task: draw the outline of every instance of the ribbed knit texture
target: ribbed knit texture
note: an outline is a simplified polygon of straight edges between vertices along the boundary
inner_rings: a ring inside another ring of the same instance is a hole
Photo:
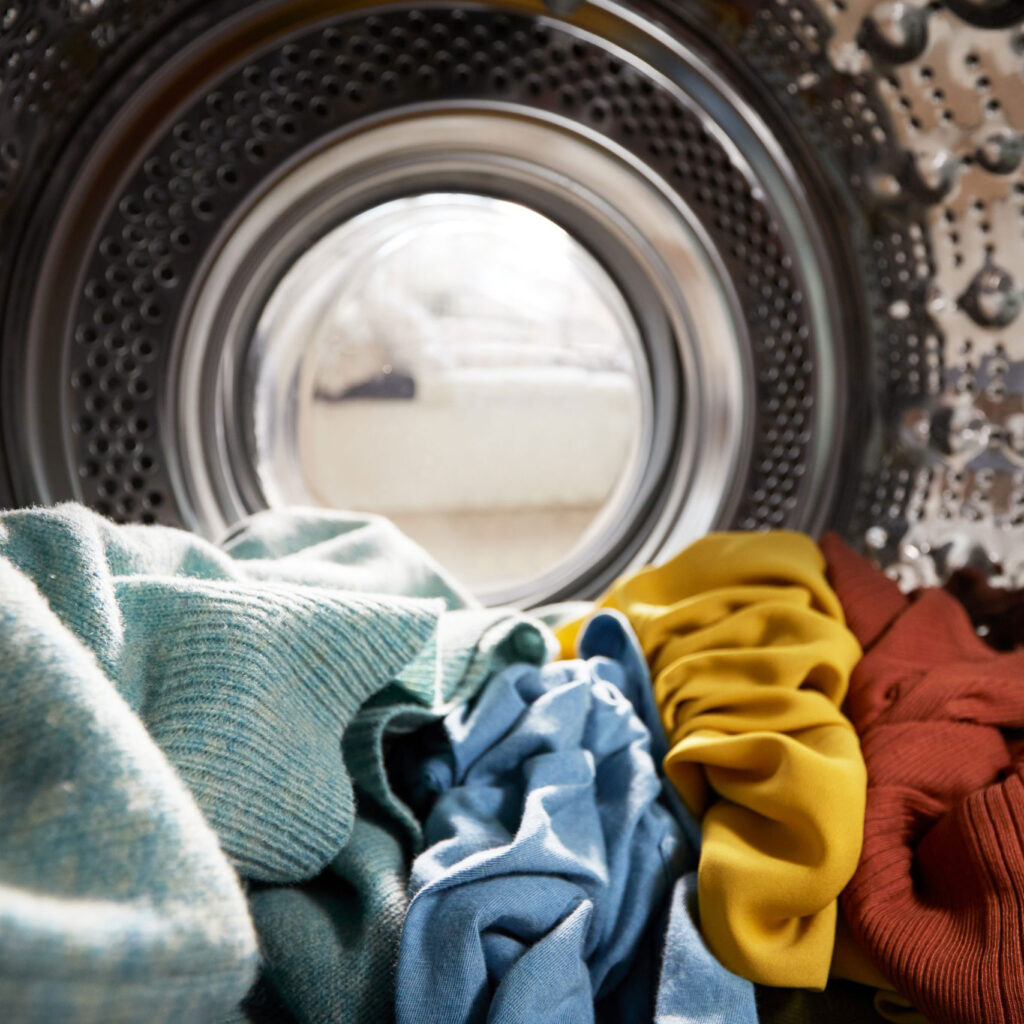
[[[0,1018],[5,1022],[104,1024],[133,1021],[177,1023],[215,1019],[245,995],[256,968],[256,943],[239,882],[193,798],[94,657],[53,612],[35,586],[8,561],[0,557]],[[71,588],[75,580],[55,575],[53,582]]]
[[[268,980],[298,1022],[383,1022],[394,1018],[393,967],[407,903],[408,862],[401,838],[395,828],[361,815],[356,821],[350,842],[328,873],[306,886],[272,887],[255,892],[250,901],[260,935]]]
[[[331,564],[323,540],[310,552],[282,557],[277,580],[270,561],[233,558],[182,530],[116,527],[82,507],[62,506],[55,509],[11,512],[0,515],[0,553],[32,580],[63,622],[92,653],[192,791],[240,874],[258,880],[291,881],[313,876],[343,847],[355,815],[351,784],[338,753],[344,729],[362,703],[401,671],[432,639],[443,604],[350,591],[360,567]],[[258,520],[246,532],[245,556],[258,554]],[[384,560],[385,531],[373,539],[374,558]],[[392,529],[391,535],[403,551],[408,542]]]
[[[260,889],[250,900],[263,951],[267,978],[299,1024],[384,1024],[394,1018],[395,991],[394,978],[400,935],[409,900],[407,889],[410,859],[423,846],[420,823],[392,787],[386,754],[414,756],[411,734],[443,717],[496,672],[513,663],[540,664],[554,653],[554,638],[539,624],[509,609],[461,608],[444,613],[434,642],[393,683],[367,702],[344,737],[345,760],[356,786],[359,811],[350,841],[324,874],[308,885]],[[449,605],[471,600],[448,595]],[[422,578],[415,586],[431,585]]]
[[[593,1021],[595,1000],[615,990],[628,976],[638,944],[674,877],[676,852],[683,841],[678,825],[660,801],[661,786],[650,752],[650,735],[624,693],[639,684],[625,681],[625,664],[598,657],[535,667],[517,664],[495,676],[473,705],[453,711],[444,722],[451,749],[429,759],[421,772],[439,796],[425,823],[426,851],[414,862],[410,887],[413,896],[402,932],[396,1002],[398,1023]],[[639,651],[628,665],[647,673]]]
[[[892,581],[831,536],[823,541],[832,582],[866,651],[852,678],[846,709],[861,735],[869,775],[864,847],[857,872],[843,896],[843,907],[854,935],[887,978],[935,1024],[1019,1024],[1024,1021],[1024,749],[1024,653],[998,653],[977,636],[966,612],[948,592],[930,588],[905,597]]]
[[[383,896],[369,900],[371,882],[354,902],[353,927],[391,935],[386,944],[370,936],[357,952],[368,964],[385,944],[392,960],[402,906],[384,913],[388,886],[404,900],[404,886],[388,867],[369,823],[357,824],[354,789],[344,757],[383,769],[382,728],[348,730],[366,701],[391,690],[436,717],[472,675],[475,644],[497,613],[462,612],[439,626],[448,609],[472,601],[426,555],[382,519],[315,512],[263,513],[238,526],[222,550],[180,530],[116,526],[78,506],[0,513],[0,787],[0,1003],[5,1021],[185,1021],[223,1018],[245,993],[255,966],[255,938],[233,866],[251,880],[293,883],[312,877],[331,861],[349,889],[366,876]],[[375,990],[380,1013],[389,1012],[391,967],[377,963],[351,981],[357,1001]],[[546,636],[506,611],[501,643],[520,630],[525,645],[546,657]]]
[[[692,811],[702,817],[703,838],[699,871],[700,924],[713,953],[735,973],[764,984],[822,988],[827,980],[835,933],[837,897],[855,869],[861,844],[866,774],[855,732],[839,709],[860,648],[844,624],[841,606],[825,580],[823,558],[811,539],[791,532],[709,535],[661,567],[647,569],[616,584],[600,604],[621,610],[634,626],[655,677],[655,694],[671,747],[664,767]],[[572,650],[579,622],[558,630],[565,654]]]

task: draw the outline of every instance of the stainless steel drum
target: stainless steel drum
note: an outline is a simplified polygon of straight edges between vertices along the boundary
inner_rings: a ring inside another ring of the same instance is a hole
[[[375,4],[361,0],[0,0],[0,504],[76,498],[121,521],[166,522],[215,535],[247,511],[292,502],[382,510],[439,554],[451,554],[485,599],[528,603],[593,594],[624,569],[666,556],[709,528],[837,528],[909,584],[934,582],[964,563],[1016,584],[1024,574],[1024,5],[1017,1],[730,0]]]

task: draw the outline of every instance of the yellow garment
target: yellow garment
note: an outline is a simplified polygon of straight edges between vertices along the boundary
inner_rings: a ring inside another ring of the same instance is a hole
[[[854,937],[841,907],[838,914],[834,949],[830,972],[830,977],[848,980],[886,992],[894,992],[893,985],[876,966]]]
[[[825,580],[823,556],[810,538],[791,532],[710,534],[661,567],[649,568],[616,583],[598,606],[617,608],[630,619],[650,664],[657,702],[671,747],[664,768],[693,812],[703,817],[698,886],[701,928],[712,951],[731,971],[762,984],[823,989],[828,977],[836,928],[837,896],[855,871],[862,843],[866,773],[856,733],[839,709],[861,649],[845,626],[841,605]],[[565,625],[558,633],[565,656],[572,656],[582,620]]]

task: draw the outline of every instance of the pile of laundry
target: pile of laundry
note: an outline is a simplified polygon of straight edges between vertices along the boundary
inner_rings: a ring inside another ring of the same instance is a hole
[[[118,527],[77,505],[0,513],[0,1005],[4,1022],[524,1022],[653,1021],[669,1024],[823,1021],[1024,1022],[1024,667],[1022,602],[968,575],[909,596],[840,541],[785,532],[709,535],[666,564],[623,579],[581,619],[482,607],[419,548],[378,517],[303,511],[261,513],[238,525],[219,547],[168,527]]]

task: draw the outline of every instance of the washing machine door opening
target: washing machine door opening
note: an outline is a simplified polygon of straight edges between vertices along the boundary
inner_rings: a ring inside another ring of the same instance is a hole
[[[383,513],[469,586],[484,595],[530,587],[531,582],[583,556],[626,510],[649,453],[643,449],[654,413],[640,331],[619,288],[588,250],[555,223],[527,207],[478,194],[437,193],[388,201],[331,231],[300,257],[274,290],[258,321],[250,353],[255,469],[269,507],[298,504]]]
[[[5,327],[3,437],[10,493],[19,503],[75,498],[118,520],[180,524],[215,539],[248,512],[298,503],[385,513],[465,578],[484,601],[525,605],[596,595],[624,571],[669,557],[708,530],[849,525],[874,450],[865,445],[876,395],[853,380],[873,371],[863,266],[849,263],[849,225],[821,157],[710,26],[673,9],[601,0],[562,12],[529,0],[400,8],[354,3],[329,11],[309,0],[254,5],[226,0],[180,33],[155,37],[133,57],[132,69],[69,134],[33,205],[24,205],[23,258],[0,265],[10,278]]]
[[[735,501],[749,449],[751,381],[746,330],[728,279],[698,221],[662,179],[636,167],[625,153],[557,118],[496,106],[411,111],[344,136],[291,168],[231,225],[205,272],[178,340],[180,469],[198,529],[213,535],[253,508],[305,503],[384,513],[451,567],[486,601],[530,604],[599,587],[630,564],[653,557],[669,537],[682,544],[712,528]]]

